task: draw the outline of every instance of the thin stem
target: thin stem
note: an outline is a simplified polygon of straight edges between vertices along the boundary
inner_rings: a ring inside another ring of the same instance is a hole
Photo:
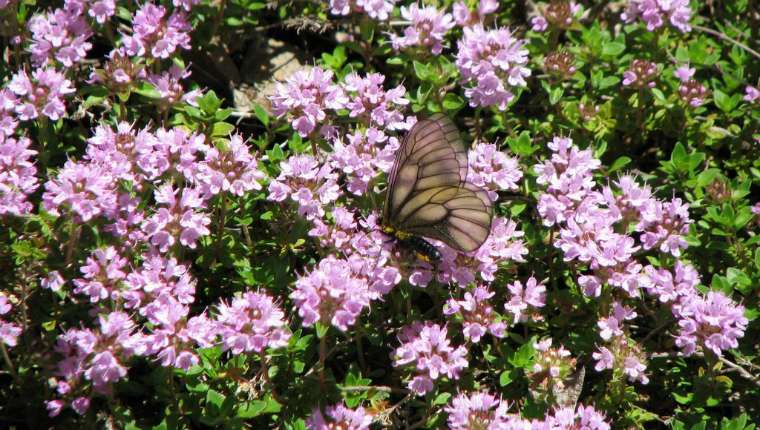
[[[327,334],[326,334],[320,338],[319,351],[319,381],[323,391],[324,391],[325,379],[325,363],[327,355]]]
[[[10,358],[10,357],[4,343],[0,341],[0,353],[2,353],[3,359],[8,367],[9,371],[17,385],[20,386],[21,385],[21,381]]]
[[[697,25],[694,25],[693,28],[700,31],[714,35],[720,38],[733,44],[749,53],[758,59],[760,59],[760,52],[756,51],[752,49],[746,45],[734,39],[723,33],[713,29]]]
[[[271,381],[268,374],[268,368],[267,359],[265,354],[263,351],[260,353],[261,367],[261,373],[264,380],[271,393],[273,399],[275,399],[279,403],[283,404],[276,392],[274,384],[273,385]]]
[[[73,256],[77,241],[79,235],[81,230],[80,227],[72,222],[71,227],[69,233],[69,238],[67,242],[65,256],[65,266],[67,267],[71,265],[73,261]]]

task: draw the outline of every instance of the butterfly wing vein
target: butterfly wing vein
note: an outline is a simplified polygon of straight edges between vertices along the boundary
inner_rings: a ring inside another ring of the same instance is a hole
[[[407,135],[398,151],[396,160],[390,174],[383,216],[386,223],[398,230],[443,241],[453,248],[465,252],[476,250],[487,239],[490,229],[492,214],[492,205],[487,193],[466,181],[467,171],[467,154],[457,128],[449,118],[439,114],[417,123]]]

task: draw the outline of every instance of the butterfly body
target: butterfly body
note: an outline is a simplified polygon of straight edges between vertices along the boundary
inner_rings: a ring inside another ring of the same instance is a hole
[[[418,259],[433,264],[438,263],[441,259],[441,254],[433,245],[421,237],[408,233],[397,230],[390,226],[386,226],[382,228],[384,233],[396,239],[396,242],[403,248],[413,251]]]
[[[492,215],[492,203],[486,191],[467,181],[468,159],[464,144],[454,123],[443,114],[436,114],[415,124],[405,137],[397,152],[395,161],[388,178],[388,183],[382,220],[383,232],[394,238],[401,245],[414,251],[421,260],[436,262],[441,259],[438,250],[422,237],[439,240],[461,252],[471,252],[479,248],[489,235]]]

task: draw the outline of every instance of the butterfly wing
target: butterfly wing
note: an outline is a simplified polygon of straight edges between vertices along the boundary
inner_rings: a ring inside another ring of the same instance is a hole
[[[464,252],[470,252],[479,248],[489,236],[492,216],[492,205],[487,193],[467,183],[464,187],[456,187],[450,186],[429,190],[419,194],[403,207],[399,215],[398,228],[403,231],[418,235],[440,240],[457,250]]]
[[[451,120],[442,115],[436,115],[428,119],[418,122],[410,131],[400,148],[390,176],[384,211],[385,222],[401,231],[440,240],[459,251],[468,252],[476,249],[489,237],[492,212],[492,204],[486,192],[465,181],[467,170],[467,155],[457,129]]]
[[[440,113],[427,119],[417,122],[408,133],[398,151],[394,165],[389,175],[386,198],[383,216],[385,221],[392,224],[401,208],[418,193],[438,186],[458,186],[465,180],[467,169],[467,154],[456,125],[448,118]]]

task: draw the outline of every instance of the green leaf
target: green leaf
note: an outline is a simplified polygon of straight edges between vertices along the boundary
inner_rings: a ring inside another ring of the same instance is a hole
[[[499,385],[502,387],[509,385],[513,380],[512,375],[512,371],[510,370],[506,370],[502,372],[501,373],[499,379]]]
[[[718,108],[727,113],[733,111],[738,105],[741,99],[740,94],[735,94],[734,96],[730,96],[720,90],[716,89],[713,94],[713,98],[715,103]]]
[[[447,93],[444,98],[442,104],[445,109],[451,111],[455,111],[460,109],[465,105],[465,100],[460,96],[456,94],[452,93]]]
[[[443,405],[447,403],[451,396],[451,394],[447,392],[444,392],[437,395],[433,402],[434,405]]]
[[[413,67],[416,77],[421,81],[428,81],[430,73],[429,70],[429,66],[423,63],[419,62],[415,60],[413,63]]]
[[[507,143],[510,148],[516,155],[523,156],[529,156],[533,154],[538,148],[533,146],[531,140],[530,133],[527,131],[523,131],[517,138],[511,137],[507,139]]]
[[[608,41],[603,44],[602,49],[602,57],[616,57],[623,53],[625,49],[625,44],[618,42]]]
[[[629,157],[625,156],[621,156],[614,161],[608,170],[608,173],[612,173],[621,169],[627,165],[632,161]]]
[[[227,397],[217,391],[211,389],[207,391],[206,404],[214,407],[218,410],[221,410],[223,404],[226,398]]]
[[[281,404],[269,396],[262,400],[256,400],[242,403],[238,407],[236,415],[240,418],[247,419],[252,418],[264,414],[270,414],[280,412],[281,408]]]
[[[270,123],[268,114],[264,108],[257,104],[255,105],[254,106],[254,114],[259,121],[266,127],[268,128]]]
[[[235,129],[235,125],[224,122],[217,122],[213,124],[212,133],[212,137],[228,137]]]

